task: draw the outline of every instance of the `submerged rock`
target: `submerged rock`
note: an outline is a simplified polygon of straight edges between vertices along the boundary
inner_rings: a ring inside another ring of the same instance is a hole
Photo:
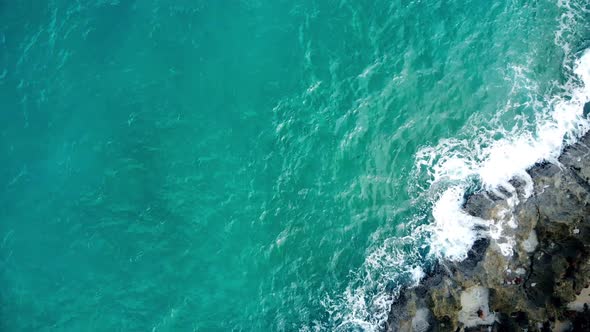
[[[532,194],[525,200],[524,188],[526,184],[518,179],[512,180],[513,190],[502,191],[503,198],[496,193],[482,192],[469,195],[463,209],[472,216],[493,221],[502,221],[508,209],[519,226],[506,231],[511,240],[511,255],[507,255],[502,241],[483,238],[477,240],[465,260],[461,262],[441,261],[418,286],[404,291],[400,300],[392,306],[386,328],[390,331],[590,331],[590,133],[577,143],[565,149],[556,163],[545,162],[537,164],[528,170],[532,180]],[[511,195],[518,195],[517,200],[508,201]],[[586,104],[585,111],[590,111],[590,104]]]

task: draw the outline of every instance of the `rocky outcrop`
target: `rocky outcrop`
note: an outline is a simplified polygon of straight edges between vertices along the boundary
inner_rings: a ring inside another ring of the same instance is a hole
[[[558,161],[539,163],[527,171],[533,181],[517,179],[511,180],[511,188],[501,188],[495,192],[480,192],[472,195],[466,200],[464,211],[470,215],[491,221],[489,227],[504,223],[502,236],[494,239],[485,236],[476,241],[467,258],[461,262],[439,262],[417,288],[406,289],[392,306],[386,328],[392,331],[590,331],[590,203],[590,133],[576,144],[565,149]],[[515,220],[517,227],[510,226]],[[506,255],[507,247],[511,254]]]

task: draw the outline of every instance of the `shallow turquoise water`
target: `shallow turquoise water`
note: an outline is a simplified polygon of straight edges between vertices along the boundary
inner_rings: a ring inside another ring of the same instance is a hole
[[[378,327],[387,306],[378,300],[390,300],[397,286],[410,281],[414,271],[429,260],[429,233],[415,230],[432,222],[431,206],[445,183],[432,187],[433,170],[442,152],[420,165],[418,152],[453,138],[481,146],[523,129],[533,131],[539,110],[547,106],[550,96],[567,93],[561,85],[571,74],[570,64],[590,43],[590,6],[584,1],[386,1],[360,2],[338,1],[83,1],[0,1],[0,220],[0,329],[4,331],[267,331],[372,329]]]

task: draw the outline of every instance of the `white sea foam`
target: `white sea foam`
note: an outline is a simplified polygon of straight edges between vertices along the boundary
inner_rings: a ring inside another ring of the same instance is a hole
[[[518,195],[514,195],[514,189],[509,182],[514,177],[525,182],[525,198],[532,194],[532,182],[526,170],[536,163],[544,160],[556,162],[559,155],[565,146],[573,143],[590,128],[590,123],[583,113],[584,104],[590,101],[590,50],[575,55],[568,39],[573,33],[574,21],[584,19],[582,13],[588,13],[588,9],[579,7],[574,2],[563,0],[558,2],[558,6],[564,10],[559,20],[559,27],[555,34],[555,44],[562,48],[565,55],[564,72],[571,76],[562,87],[564,93],[559,95],[530,97],[527,104],[535,110],[535,120],[533,124],[523,121],[510,130],[501,127],[499,119],[513,106],[509,100],[504,110],[499,110],[497,116],[490,121],[493,129],[484,131],[474,140],[452,138],[440,141],[437,146],[424,148],[417,153],[416,167],[426,171],[430,179],[431,188],[438,188],[440,183],[453,183],[434,204],[433,214],[435,221],[430,230],[433,234],[431,243],[434,255],[453,260],[463,260],[474,239],[485,234],[476,232],[473,226],[482,225],[487,227],[486,235],[496,240],[504,255],[512,255],[513,239],[503,235],[504,227],[517,227],[518,221],[511,211],[518,202]],[[492,191],[499,196],[503,196],[502,191],[508,191],[513,195],[507,199],[508,209],[495,221],[478,220],[461,212],[463,188],[472,178],[478,179],[486,190]],[[512,91],[528,90],[530,94],[540,93],[535,83],[528,79],[526,67],[514,66],[511,81],[513,85]],[[545,103],[538,103],[539,98],[546,99]],[[503,138],[494,140],[495,135]]]
[[[435,222],[432,226],[432,235],[431,240],[434,245],[432,249],[437,256],[443,256],[452,260],[461,260],[467,257],[467,253],[471,246],[476,240],[478,235],[472,228],[477,225],[487,225],[486,221],[466,214],[461,208],[464,190],[463,186],[454,186],[444,192],[435,204],[433,210],[433,215]]]
[[[586,51],[576,62],[573,72],[575,76],[568,82],[568,96],[557,96],[550,100],[546,109],[539,114],[532,130],[527,128],[511,132],[505,132],[502,139],[494,140],[492,132],[481,136],[475,141],[452,139],[445,140],[435,147],[426,147],[417,154],[416,167],[426,169],[431,177],[430,187],[436,190],[446,187],[437,197],[433,205],[432,214],[435,222],[427,226],[417,228],[414,237],[424,237],[429,234],[431,253],[436,257],[454,260],[464,259],[475,240],[481,236],[487,236],[496,241],[503,254],[511,256],[514,240],[503,234],[504,227],[518,227],[518,220],[511,214],[510,207],[519,203],[509,179],[517,177],[525,183],[525,197],[532,192],[532,182],[526,170],[537,162],[544,160],[556,161],[564,146],[572,143],[590,128],[588,120],[583,117],[583,105],[590,100],[590,51]],[[332,321],[340,322],[335,329],[339,331],[358,329],[365,331],[376,331],[382,328],[391,304],[401,287],[385,291],[387,281],[395,276],[401,280],[408,280],[410,285],[415,285],[425,276],[424,271],[416,265],[407,264],[415,258],[401,249],[410,238],[396,238],[389,240],[369,254],[364,265],[365,270],[358,279],[360,284],[354,283],[347,288],[342,298],[323,305],[331,310]],[[506,192],[512,193],[508,200],[508,208],[499,220],[491,221],[470,216],[462,210],[463,196],[468,185],[473,178],[479,179],[483,186],[501,196]],[[387,271],[393,267],[399,267],[398,271]],[[376,275],[375,270],[388,276]],[[421,243],[418,239],[412,243]]]
[[[514,241],[503,235],[504,226],[517,227],[518,222],[509,209],[518,203],[517,196],[513,194],[507,201],[510,208],[496,221],[485,221],[465,214],[461,209],[464,186],[469,178],[475,177],[480,180],[484,188],[502,195],[498,188],[511,192],[515,190],[508,181],[516,176],[525,181],[527,196],[532,192],[532,182],[525,170],[541,160],[556,161],[564,146],[573,142],[589,129],[589,122],[583,115],[583,105],[590,100],[590,51],[586,51],[575,63],[573,72],[575,76],[567,82],[568,96],[556,96],[549,100],[547,107],[537,117],[537,122],[531,130],[521,130],[498,140],[493,140],[492,135],[478,137],[477,145],[485,147],[476,149],[473,153],[466,153],[473,143],[462,140],[445,140],[435,147],[426,147],[417,154],[417,167],[428,167],[433,185],[438,182],[459,183],[446,189],[434,205],[433,216],[435,221],[431,228],[433,253],[450,260],[460,260],[465,258],[468,251],[476,238],[483,235],[474,230],[474,226],[481,225],[486,226],[488,230],[487,235],[496,240],[505,255],[511,255]]]
[[[412,285],[414,286],[418,286],[420,282],[425,276],[426,275],[422,267],[418,266],[414,266],[408,271],[411,275]]]
[[[512,69],[512,76],[507,78],[515,95],[528,91],[529,98],[524,104],[535,111],[534,119],[519,118],[514,128],[504,129],[500,120],[516,104],[509,100],[505,108],[498,110],[495,118],[490,119],[487,129],[477,129],[478,136],[473,140],[470,135],[442,140],[435,146],[425,147],[417,153],[415,166],[418,173],[425,172],[430,190],[435,197],[432,210],[433,222],[427,226],[415,227],[414,244],[428,238],[432,256],[453,260],[464,259],[475,240],[481,236],[487,236],[495,241],[505,255],[511,255],[514,241],[503,234],[504,227],[518,227],[518,221],[509,209],[518,203],[518,196],[509,181],[515,177],[524,182],[525,198],[532,194],[532,182],[526,170],[537,162],[544,160],[555,161],[565,146],[573,143],[590,128],[590,124],[583,114],[583,105],[590,100],[590,51],[574,54],[568,42],[573,19],[579,19],[578,12],[586,9],[572,8],[569,0],[559,1],[559,6],[565,9],[560,21],[560,27],[555,35],[555,43],[565,52],[564,71],[571,78],[561,87],[562,95],[543,96],[541,91],[529,77],[528,67],[515,65]],[[382,329],[392,303],[401,288],[396,281],[405,280],[410,285],[418,283],[425,275],[420,267],[410,262],[418,257],[417,251],[424,248],[414,248],[409,252],[399,249],[410,239],[397,238],[388,240],[381,246],[369,252],[362,271],[341,297],[326,301],[324,305],[330,313],[332,322],[338,322],[336,330],[351,330],[376,331]],[[475,178],[486,189],[502,196],[507,192],[513,194],[507,199],[508,206],[499,220],[491,221],[467,215],[462,208],[465,191]],[[396,289],[385,290],[387,282],[393,279]],[[536,238],[532,235],[527,249],[535,248]]]

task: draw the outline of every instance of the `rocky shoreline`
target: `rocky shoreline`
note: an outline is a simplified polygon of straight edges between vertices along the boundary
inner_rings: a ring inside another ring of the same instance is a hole
[[[590,132],[577,143],[565,149],[556,163],[543,162],[527,170],[533,183],[515,179],[511,181],[513,188],[491,192],[479,192],[468,197],[464,206],[465,212],[477,218],[494,221],[487,228],[493,228],[495,224],[504,223],[503,238],[491,240],[489,236],[478,239],[463,262],[440,261],[417,287],[405,289],[392,305],[386,326],[388,331],[590,331],[590,190]],[[504,255],[507,247],[511,248],[512,255]],[[507,226],[515,220],[518,226],[514,228]],[[490,229],[482,229],[482,234],[491,234]]]

